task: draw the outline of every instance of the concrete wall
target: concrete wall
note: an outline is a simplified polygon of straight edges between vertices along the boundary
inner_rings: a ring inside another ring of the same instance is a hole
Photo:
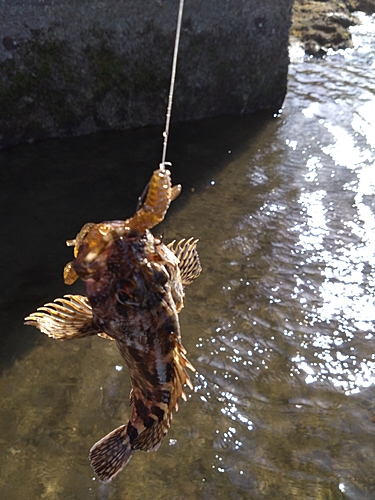
[[[164,122],[170,74],[178,5],[178,0],[0,0],[0,146],[43,137],[84,134],[101,129],[119,129]],[[279,110],[285,95],[288,59],[287,52],[292,0],[185,0],[185,7],[177,75],[176,96],[172,115],[175,120],[194,119],[228,113],[248,113],[262,109]]]

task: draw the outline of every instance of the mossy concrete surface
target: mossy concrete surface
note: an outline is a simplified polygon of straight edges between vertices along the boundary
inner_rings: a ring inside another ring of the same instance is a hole
[[[106,129],[121,129],[164,122],[167,101],[178,6],[177,0],[0,0],[0,146],[54,136],[78,135]],[[292,0],[206,0],[186,0],[185,4],[178,65],[173,120],[195,119],[223,114],[249,113],[260,110],[278,111],[285,96],[288,60],[288,39],[291,16]]]

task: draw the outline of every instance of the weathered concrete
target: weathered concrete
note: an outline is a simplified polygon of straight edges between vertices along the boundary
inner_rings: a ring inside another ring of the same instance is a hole
[[[43,137],[84,134],[101,129],[119,129],[164,122],[178,5],[178,0],[0,0],[0,146]],[[293,0],[205,0],[186,0],[178,66],[175,104],[173,110],[173,120],[194,119],[228,113],[248,113],[265,109],[277,111],[282,104],[286,89],[288,58],[288,38]]]

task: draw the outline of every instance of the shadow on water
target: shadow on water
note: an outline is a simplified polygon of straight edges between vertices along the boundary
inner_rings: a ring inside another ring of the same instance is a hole
[[[147,127],[142,129],[120,132],[97,133],[86,137],[46,141],[15,147],[0,151],[0,167],[2,182],[1,204],[3,244],[1,266],[2,290],[0,308],[0,334],[1,338],[0,369],[11,366],[15,359],[44,340],[36,330],[22,327],[23,318],[37,307],[52,299],[51,290],[57,296],[80,289],[79,285],[67,290],[62,281],[62,268],[71,259],[72,249],[65,246],[65,239],[72,239],[85,222],[123,219],[134,213],[138,197],[143,191],[153,170],[157,168],[161,156],[162,131],[161,127]],[[272,119],[267,113],[248,117],[225,117],[190,123],[172,124],[167,159],[172,162],[173,182],[182,184],[184,193],[172,204],[171,211],[181,208],[194,190],[196,194],[227,162],[229,153],[234,159]]]

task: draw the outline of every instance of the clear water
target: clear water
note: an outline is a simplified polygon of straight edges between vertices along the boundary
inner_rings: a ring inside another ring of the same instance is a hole
[[[153,128],[27,145],[0,152],[2,187],[2,257],[0,416],[0,499],[158,499],[310,499],[375,499],[375,268],[375,18],[361,16],[362,25],[353,29],[355,49],[333,54],[321,61],[293,59],[290,69],[289,90],[282,115],[275,120],[263,116],[209,120],[172,126],[169,158],[173,163],[173,178],[185,188],[159,229],[167,240],[192,235],[201,239],[199,246],[204,273],[187,291],[185,308],[181,315],[183,342],[197,371],[193,391],[173,419],[171,430],[157,453],[136,453],[124,471],[109,486],[97,482],[86,457],[94,441],[128,419],[129,379],[115,345],[98,338],[61,343],[45,337],[32,328],[22,326],[22,318],[43,303],[73,291],[62,284],[61,271],[72,254],[63,241],[74,236],[84,222],[127,217],[133,213],[138,197],[161,156],[160,130]]]

